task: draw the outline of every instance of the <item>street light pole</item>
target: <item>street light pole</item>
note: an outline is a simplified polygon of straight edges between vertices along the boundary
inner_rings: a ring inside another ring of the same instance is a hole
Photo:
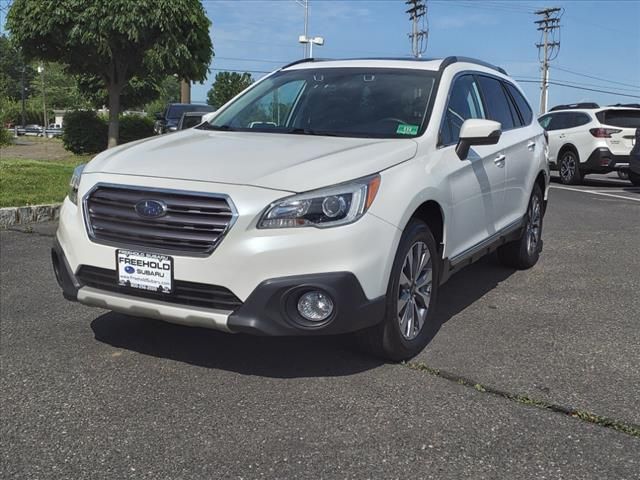
[[[25,70],[26,68],[23,61],[22,65],[21,78],[21,124],[23,128],[25,125]]]
[[[324,37],[309,37],[305,35],[301,35],[299,38],[299,43],[309,45],[309,58],[313,58],[313,44],[320,46],[324,45]]]
[[[43,134],[44,136],[44,131],[47,127],[48,121],[46,108],[45,85],[44,70],[45,70],[43,65],[39,65],[37,70],[41,74],[42,86],[42,90],[43,112],[43,119],[44,123],[43,128]]]

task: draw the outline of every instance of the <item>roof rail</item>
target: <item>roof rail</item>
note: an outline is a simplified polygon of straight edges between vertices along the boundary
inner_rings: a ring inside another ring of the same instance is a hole
[[[282,70],[298,64],[310,62],[326,61],[326,59],[316,58],[304,58],[292,62],[280,68],[280,70]]]
[[[460,62],[464,62],[471,63],[483,66],[497,71],[503,74],[507,75],[507,72],[502,68],[481,60],[476,59],[468,57],[460,56],[449,56],[444,59],[439,68],[441,72],[447,67],[455,63]]]
[[[592,109],[599,108],[599,104],[592,102],[583,102],[581,103],[567,104],[563,105],[559,105],[555,106],[549,110],[549,112],[561,110],[574,109]]]
[[[623,107],[640,108],[640,103],[630,103],[626,104],[616,103],[618,104],[610,105],[608,106],[613,107]]]

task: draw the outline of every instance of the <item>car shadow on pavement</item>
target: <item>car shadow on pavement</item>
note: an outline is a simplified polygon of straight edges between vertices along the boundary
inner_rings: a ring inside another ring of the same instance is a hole
[[[472,265],[465,268],[455,275],[440,288],[436,320],[442,325],[448,321],[454,316],[467,308],[514,274],[517,270],[500,265],[495,253],[484,257]]]
[[[227,370],[242,374],[278,378],[288,378],[326,376],[345,376],[376,368],[386,362],[359,352],[350,336],[286,337],[266,337],[224,333],[212,330],[183,326],[111,312],[94,319],[91,324],[96,340],[114,347],[156,357],[165,358],[207,368]],[[441,290],[436,320],[440,325],[466,308],[511,275],[515,271],[499,266],[493,255],[467,268],[450,280]]]

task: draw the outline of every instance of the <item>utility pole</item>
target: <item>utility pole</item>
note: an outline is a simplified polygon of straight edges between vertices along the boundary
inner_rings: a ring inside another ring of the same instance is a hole
[[[543,18],[534,22],[537,26],[537,30],[541,32],[541,42],[535,45],[538,49],[542,75],[541,80],[540,114],[546,113],[548,104],[549,63],[557,57],[560,48],[559,35],[561,13],[563,9],[556,7],[551,8],[547,8],[534,12]]]
[[[410,8],[405,12],[409,14],[409,16],[412,23],[412,32],[409,36],[411,43],[412,53],[415,58],[421,58],[422,54],[426,51],[428,39],[428,34],[427,11],[426,0],[406,0],[405,3]]]
[[[189,80],[182,79],[180,83],[181,101],[180,99],[181,103],[191,104],[191,84]]]

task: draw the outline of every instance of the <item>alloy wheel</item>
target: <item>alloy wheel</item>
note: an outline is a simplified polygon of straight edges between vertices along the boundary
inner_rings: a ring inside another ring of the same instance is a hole
[[[423,241],[418,241],[411,246],[404,260],[400,273],[397,308],[397,318],[402,336],[407,340],[412,340],[416,338],[422,329],[426,320],[431,297],[433,273],[431,257],[427,246]]]
[[[526,242],[527,252],[529,255],[533,255],[537,248],[540,240],[542,217],[542,212],[540,198],[535,194],[531,199],[528,212],[528,219],[526,227]]]
[[[577,166],[576,164],[576,160],[573,154],[568,151],[563,157],[561,162],[560,169],[560,175],[562,179],[566,182],[570,182],[574,178],[576,171]]]

